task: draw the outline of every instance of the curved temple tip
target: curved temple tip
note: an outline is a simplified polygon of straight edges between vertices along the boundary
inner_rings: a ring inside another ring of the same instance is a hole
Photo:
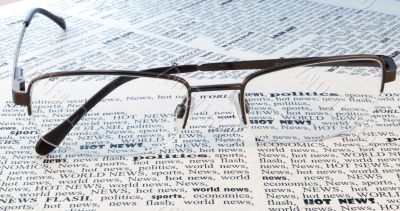
[[[41,137],[36,144],[35,149],[36,153],[40,155],[46,155],[53,151],[56,147],[53,146],[44,141],[43,137],[42,139]]]
[[[55,22],[65,31],[66,29],[66,23],[64,19],[60,17],[58,18],[60,18],[59,22]]]
[[[42,155],[46,155],[51,152],[61,144],[61,143],[73,126],[68,122],[70,121],[65,121],[59,125],[55,128],[40,138],[36,144],[35,149],[38,154]]]
[[[34,8],[29,12],[24,21],[25,26],[28,27],[33,18],[36,13],[39,13],[45,16],[53,21],[58,25],[64,30],[66,30],[66,24],[65,20],[61,17],[57,16],[50,12],[42,8]]]

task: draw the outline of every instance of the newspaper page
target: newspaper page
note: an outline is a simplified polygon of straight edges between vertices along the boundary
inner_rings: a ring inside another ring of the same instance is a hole
[[[201,92],[192,93],[194,105],[190,113],[188,126],[168,145],[144,154],[103,156],[83,154],[86,148],[104,148],[95,141],[102,138],[98,125],[113,119],[115,123],[107,126],[115,129],[126,123],[120,111],[110,106],[111,117],[89,115],[83,121],[92,123],[81,129],[92,133],[92,137],[75,135],[78,141],[91,143],[73,152],[60,147],[46,156],[37,155],[34,149],[41,133],[37,126],[62,120],[65,116],[49,115],[39,121],[26,113],[28,108],[14,105],[11,99],[11,66],[19,31],[27,11],[32,7],[41,6],[65,18],[68,30],[63,31],[45,17],[37,15],[25,35],[19,64],[24,70],[24,76],[28,83],[38,75],[49,72],[83,70],[125,70],[136,71],[156,67],[229,61],[357,54],[376,54],[389,55],[400,65],[400,18],[396,12],[400,7],[399,1],[355,1],[349,4],[308,1],[243,1],[239,0],[211,1],[202,0],[167,2],[158,1],[70,1],[30,2],[24,1],[1,8],[0,61],[1,96],[0,147],[0,210],[131,210],[135,209],[146,210],[288,210],[400,210],[400,135],[399,128],[400,98],[398,81],[388,83],[368,119],[367,126],[350,134],[344,134],[329,140],[301,142],[286,141],[290,136],[273,136],[274,142],[261,142],[238,121],[234,100],[237,95],[235,91]],[[238,71],[228,71],[180,73],[191,85],[239,83],[254,70]],[[59,90],[76,94],[94,91],[90,84],[86,86],[72,85],[74,80],[57,81],[64,89],[52,90],[60,96]],[[134,98],[138,109],[155,103],[154,99],[139,95]],[[157,142],[164,140],[158,131],[149,130],[141,139]],[[160,89],[155,98],[161,102],[170,102],[168,90]],[[302,105],[288,102],[287,98],[276,98],[275,103],[287,105],[294,110]],[[149,120],[157,121],[164,118],[157,110],[145,114]],[[137,129],[146,131],[147,124],[138,123]],[[320,114],[314,112],[308,118],[319,118]],[[71,101],[68,106],[79,108]],[[300,120],[289,124],[304,124]],[[38,105],[47,108],[44,101]],[[141,87],[130,87],[135,91]],[[354,82],[353,86],[362,86]]]

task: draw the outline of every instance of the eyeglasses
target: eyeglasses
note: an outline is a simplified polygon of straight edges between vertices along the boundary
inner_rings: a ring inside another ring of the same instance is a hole
[[[258,141],[274,142],[279,141],[289,142],[314,141],[334,136],[351,130],[356,127],[364,125],[386,83],[394,81],[396,76],[396,66],[392,58],[380,55],[354,55],[323,57],[276,59],[270,60],[240,61],[194,65],[182,65],[149,69],[141,71],[109,70],[54,72],[43,74],[33,79],[26,88],[22,69],[17,65],[20,50],[25,31],[35,14],[39,13],[49,18],[65,30],[66,26],[63,19],[41,8],[32,10],[25,19],[18,43],[14,60],[12,92],[15,104],[27,107],[28,114],[33,116],[41,137],[35,147],[37,154],[46,155],[58,147],[81,153],[110,154],[143,154],[165,147],[175,138],[181,129],[187,128],[190,112],[193,108],[192,93],[199,92],[233,90],[230,98],[234,106],[235,117],[239,120],[240,124],[249,128]],[[241,83],[192,86],[179,74],[199,71],[210,72],[228,70],[251,71]],[[229,118],[229,116],[217,116],[217,118]]]

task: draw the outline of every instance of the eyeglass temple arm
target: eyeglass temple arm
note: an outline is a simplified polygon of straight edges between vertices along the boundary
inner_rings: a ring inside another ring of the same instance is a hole
[[[56,147],[60,145],[63,140],[66,136],[80,120],[81,118],[105,97],[114,90],[125,83],[136,78],[132,77],[124,77],[122,76],[115,79],[102,88],[87,101],[77,110],[70,116],[60,124],[56,127],[40,138],[35,147],[36,152],[41,155],[45,155],[53,151]]]
[[[117,88],[125,83],[137,78],[133,77],[128,77],[120,76],[109,83],[101,89],[89,99],[76,111],[59,125],[50,131],[40,138],[36,144],[35,149],[36,152],[41,155],[46,155],[53,151],[56,147],[60,145],[63,140],[73,128],[81,119],[81,118],[95,106],[110,93]],[[169,72],[178,69],[185,72],[192,71],[196,71],[196,65],[184,65],[182,66],[177,66],[156,68],[152,69],[144,70],[144,72],[156,73],[160,74],[169,74]]]
[[[12,89],[13,101],[18,105],[26,105],[26,99],[25,84],[25,80],[23,76],[23,72],[22,68],[18,67],[18,61],[21,48],[24,36],[27,28],[30,24],[32,20],[37,13],[41,14],[48,18],[54,22],[65,31],[66,29],[66,24],[64,19],[60,17],[55,15],[44,9],[40,8],[34,8],[29,12],[24,20],[22,30],[21,30],[17,44],[13,62]]]
[[[293,64],[311,62],[315,61],[316,62],[320,61],[326,57],[311,57],[309,58],[292,58],[280,59],[264,60],[242,61],[233,62],[215,63],[203,64],[199,66],[199,70],[204,71],[211,71],[232,70],[258,69],[263,69],[276,68],[286,66]],[[375,67],[379,67],[379,64],[375,61],[365,60],[363,61],[357,60],[353,61],[333,61],[325,63],[320,63],[308,66],[340,66],[344,67],[359,66]]]
[[[397,67],[392,57],[381,55],[347,55],[345,56],[323,57],[295,58],[267,60],[243,61],[232,62],[218,63],[214,63],[204,64],[199,66],[199,70],[204,71],[236,70],[257,69],[263,69],[278,68],[287,66],[288,67],[294,64],[296,65],[315,66],[326,66],[353,67],[383,67],[383,77],[381,89],[381,92],[383,92],[384,86],[385,83],[394,81],[396,79]],[[306,65],[314,62],[317,64]],[[381,62],[377,62],[378,59]]]

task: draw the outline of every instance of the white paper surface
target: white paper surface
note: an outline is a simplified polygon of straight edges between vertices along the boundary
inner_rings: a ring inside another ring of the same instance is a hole
[[[66,19],[68,31],[64,32],[51,22],[38,14],[27,31],[21,52],[20,65],[28,82],[40,73],[86,69],[93,70],[100,69],[139,70],[153,67],[226,61],[352,54],[381,54],[391,56],[400,65],[400,9],[398,1],[359,1],[328,3],[308,1],[214,1],[142,2],[120,1],[75,1],[30,2],[25,1],[1,7],[0,59],[1,96],[0,101],[0,210],[206,210],[366,210],[400,210],[400,137],[399,128],[400,98],[398,80],[387,85],[371,117],[372,126],[356,134],[344,136],[332,142],[311,142],[291,144],[258,144],[247,130],[239,127],[235,118],[228,118],[234,113],[229,100],[232,91],[199,93],[192,94],[197,104],[191,114],[192,127],[182,133],[179,144],[146,156],[92,157],[57,152],[44,157],[36,155],[34,147],[38,139],[35,127],[25,108],[16,106],[11,101],[10,81],[12,58],[23,18],[30,8],[40,5]],[[237,71],[211,73],[197,72],[186,74],[185,78],[193,85],[240,82],[248,72]],[[200,129],[206,125],[215,126],[206,132]]]

